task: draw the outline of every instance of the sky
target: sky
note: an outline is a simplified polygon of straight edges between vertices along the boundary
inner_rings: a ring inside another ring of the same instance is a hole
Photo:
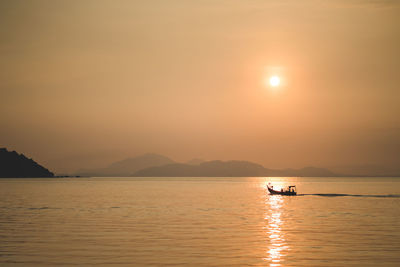
[[[315,166],[322,167],[376,165],[392,168],[400,164],[400,1],[323,0],[281,1],[254,0],[186,1],[180,0],[110,1],[98,0],[42,1],[1,0],[0,9],[0,146],[23,153],[56,172],[71,172],[78,169],[104,166],[114,161],[150,152],[166,155],[177,161],[186,161],[192,158],[253,161],[272,168]],[[266,82],[273,75],[279,76],[280,86],[272,87]]]

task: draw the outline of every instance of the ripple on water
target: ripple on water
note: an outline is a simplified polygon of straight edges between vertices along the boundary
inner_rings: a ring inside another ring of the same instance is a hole
[[[400,216],[398,212],[400,191],[399,183],[376,180],[364,183],[349,181],[329,181],[329,192],[323,178],[315,180],[308,178],[281,178],[282,185],[295,182],[302,194],[297,197],[269,196],[265,190],[266,179],[260,178],[209,178],[202,180],[179,178],[152,181],[111,179],[102,179],[58,181],[43,181],[39,183],[0,183],[0,265],[42,265],[75,264],[83,265],[106,264],[113,265],[120,264],[142,266],[146,265],[219,266],[284,266],[289,266],[396,265],[400,260]]]

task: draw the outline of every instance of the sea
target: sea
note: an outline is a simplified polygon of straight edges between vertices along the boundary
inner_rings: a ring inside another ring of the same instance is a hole
[[[322,178],[300,177],[186,178],[110,178],[97,178],[0,179],[0,266],[108,265],[145,266],[400,266],[400,178],[374,177],[342,177]],[[290,185],[297,185],[298,196],[285,196],[269,195],[267,189],[268,182],[276,189]]]

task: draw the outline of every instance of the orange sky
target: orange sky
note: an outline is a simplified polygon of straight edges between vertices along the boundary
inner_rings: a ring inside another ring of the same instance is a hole
[[[295,1],[233,0],[215,1],[10,1],[0,2],[0,145],[24,153],[53,170],[61,172],[103,165],[123,158],[153,151],[181,161],[193,158],[251,160],[272,168],[369,164],[400,166],[400,4],[396,1],[325,1],[319,0]],[[275,91],[263,84],[270,74],[278,74],[283,81]]]

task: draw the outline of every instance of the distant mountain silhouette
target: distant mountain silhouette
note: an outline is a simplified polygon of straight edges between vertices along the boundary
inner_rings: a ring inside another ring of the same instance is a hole
[[[199,164],[201,165],[192,165],[179,163],[156,167],[152,167],[141,170],[133,174],[133,176],[152,177],[177,177],[181,176],[198,177],[231,177],[254,176],[262,176],[265,170],[263,166],[253,163],[245,161],[229,161],[225,162],[221,161],[209,161]]]
[[[334,172],[345,173],[349,176],[363,176],[361,177],[368,176],[375,177],[379,176],[386,177],[399,177],[400,175],[400,165],[398,166],[386,166],[375,164],[362,164],[360,165],[349,165],[335,166],[331,166],[328,168],[334,171]]]
[[[331,171],[327,169],[322,168],[310,167],[304,167],[306,168],[296,169],[291,169],[291,168],[280,170],[266,169],[268,175],[266,176],[287,177],[293,176],[302,177],[326,177],[343,176],[340,174],[338,174]]]
[[[205,162],[205,160],[197,158],[193,158],[195,159],[192,159],[186,162],[186,164],[193,165],[198,165],[204,162]]]
[[[320,168],[309,167],[297,170],[293,169],[278,170],[268,169],[258,164],[246,161],[208,161],[198,165],[194,165],[178,163],[161,166],[151,167],[140,170],[133,174],[133,176],[140,177],[180,177],[184,176],[189,177],[243,177],[248,176],[252,177],[269,176],[275,176],[279,177],[286,176],[297,176],[326,177],[341,176],[328,170]]]
[[[174,161],[167,157],[161,155],[148,153],[137,157],[132,158],[128,158],[114,163],[105,168],[95,169],[86,169],[79,170],[76,174],[84,176],[130,176],[139,170],[150,167],[159,166],[175,163]]]
[[[36,177],[54,177],[54,174],[47,169],[37,163],[31,159],[27,158],[23,154],[19,154],[14,151],[9,151],[5,148],[0,148],[0,178],[13,178]]]
[[[199,159],[193,159],[184,163],[179,163],[174,161],[168,157],[156,154],[145,154],[140,156],[119,161],[112,164],[105,168],[80,170],[74,175],[87,176],[111,176],[119,177],[124,176],[128,177],[132,176],[137,177],[243,177],[250,176],[254,177],[271,176],[281,177],[290,176],[302,176],[325,177],[341,176],[326,169],[320,168],[308,167],[300,169],[288,169],[278,170],[266,168],[259,164],[247,161],[240,161],[236,160],[228,161],[222,161],[218,160],[210,161],[206,161]]]

